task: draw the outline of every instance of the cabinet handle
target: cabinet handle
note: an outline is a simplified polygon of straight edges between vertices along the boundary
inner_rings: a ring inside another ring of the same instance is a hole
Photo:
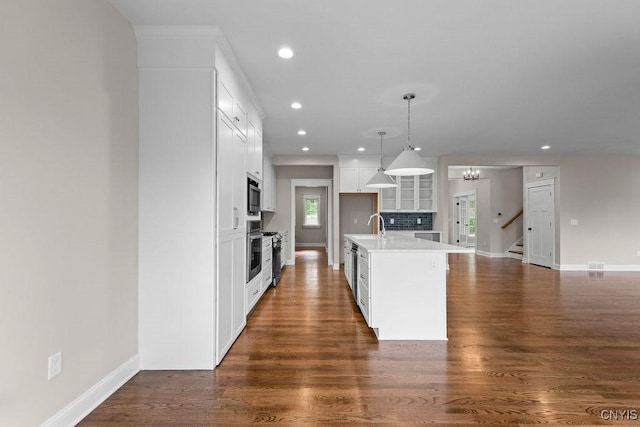
[[[257,288],[254,293],[251,295],[255,296],[259,291]]]
[[[237,122],[241,121],[240,120],[237,116],[234,116],[234,120]]]
[[[233,228],[236,229],[238,228],[239,224],[239,212],[238,208],[233,207],[234,215],[234,223]]]
[[[360,273],[360,278],[365,279],[365,277],[361,274]]]

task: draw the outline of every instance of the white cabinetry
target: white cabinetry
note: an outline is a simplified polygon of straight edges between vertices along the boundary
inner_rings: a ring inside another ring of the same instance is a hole
[[[246,292],[244,293],[246,313],[248,315],[258,301],[261,295],[262,286],[263,278],[261,271],[251,282],[246,285]]]
[[[350,240],[344,239],[343,249],[344,255],[344,269],[345,277],[348,283],[350,288],[353,288],[352,277],[353,269],[351,248],[352,244]]]
[[[340,192],[369,192],[374,193],[378,191],[374,188],[369,188],[364,185],[377,173],[377,168],[356,168],[347,167],[343,168],[340,168]]]
[[[358,249],[358,264],[357,297],[358,299],[357,304],[361,311],[366,322],[370,325],[372,320],[371,317],[371,307],[370,274],[369,253],[364,248],[360,247]]]
[[[272,237],[264,236],[262,243],[262,275],[263,273],[262,288],[261,290],[263,294],[272,283],[273,278],[272,249]]]
[[[139,159],[139,352],[141,369],[213,369],[220,361],[246,323],[245,299],[246,231],[244,220],[246,209],[246,173],[245,162],[248,119],[252,118],[257,133],[261,131],[261,111],[246,82],[235,77],[241,71],[231,66],[225,55],[233,55],[217,29],[180,27],[135,26],[138,45],[140,154]]]
[[[370,236],[346,235],[347,245],[354,242],[358,247],[357,304],[367,324],[380,340],[447,340],[446,276],[447,254],[452,252],[471,253],[471,250],[409,237],[396,237],[383,242]]]
[[[436,212],[435,183],[435,173],[427,175],[413,176],[396,176],[394,178],[399,185],[394,188],[385,188],[380,190],[380,204],[379,208],[381,212],[397,211],[406,212]]]
[[[246,143],[237,130],[224,115],[219,115],[218,121],[217,150],[218,166],[217,170],[218,194],[218,281],[218,313],[217,361],[220,362],[246,324],[245,276],[246,254],[246,228],[244,220],[246,184],[246,178],[244,170]]]
[[[276,212],[276,180],[275,169],[272,163],[272,158],[265,148],[263,151],[263,172],[262,201],[262,210],[272,212]]]
[[[248,137],[246,172],[259,180],[263,180],[263,166],[262,162],[263,148],[262,136],[260,132],[256,130],[255,126],[250,122],[249,122],[247,139]]]
[[[217,316],[218,329],[217,333],[216,360],[220,362],[244,327],[246,323],[245,296],[245,281],[246,235],[242,233],[231,233],[219,236],[218,251],[218,264],[226,268],[218,268],[218,275],[217,280],[219,284],[217,296],[218,305]]]
[[[234,77],[231,73],[223,72],[218,74],[218,108],[233,124],[241,133],[245,138],[247,135],[247,110],[244,106],[241,97],[241,91],[236,85]]]
[[[366,187],[366,183],[376,174],[379,166],[379,157],[375,156],[339,156],[340,179],[339,192],[344,193],[354,193],[363,192],[376,193],[377,189]]]
[[[290,262],[292,254],[291,253],[291,249],[289,239],[289,234],[288,230],[282,231],[282,240],[281,259],[281,263],[282,267]]]

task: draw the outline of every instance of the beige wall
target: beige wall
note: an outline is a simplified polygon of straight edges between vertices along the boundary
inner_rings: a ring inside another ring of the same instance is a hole
[[[311,245],[326,246],[327,242],[327,189],[326,187],[296,187],[296,245]],[[303,199],[303,195],[320,195],[320,228],[307,228],[303,227],[304,204]]]
[[[0,18],[0,69],[0,193],[3,197],[0,212],[0,331],[0,425],[29,426],[44,422],[137,353],[137,137],[138,131],[136,42],[130,25],[105,1],[69,0],[34,0],[25,2],[3,2]],[[47,381],[47,357],[59,351],[63,352],[63,373]]]
[[[447,201],[450,195],[447,171],[449,165],[513,165],[524,166],[523,177],[525,182],[534,178],[537,171],[548,172],[542,179],[555,178],[556,186],[556,231],[556,264],[562,268],[584,269],[588,261],[601,261],[616,269],[640,269],[640,262],[638,236],[640,236],[640,224],[627,219],[640,217],[640,199],[636,197],[640,183],[640,157],[567,157],[550,155],[546,156],[514,157],[444,156],[439,159],[438,170],[439,177],[438,188],[439,209],[434,228],[449,232],[448,227],[442,227],[449,216],[449,206]],[[580,225],[570,225],[570,219],[577,219]]]
[[[276,183],[277,195],[276,212],[273,214],[268,214],[265,219],[264,230],[282,231],[286,230],[289,231],[291,223],[291,179],[332,179],[333,175],[333,166],[281,166],[274,166],[276,173]]]
[[[373,234],[376,218],[368,225],[369,219],[372,214],[377,211],[377,207],[374,202],[375,198],[373,194],[342,194],[339,196],[340,204],[339,212],[340,224],[339,222],[341,249],[345,234]],[[343,250],[339,250],[339,257],[340,263],[345,263]]]

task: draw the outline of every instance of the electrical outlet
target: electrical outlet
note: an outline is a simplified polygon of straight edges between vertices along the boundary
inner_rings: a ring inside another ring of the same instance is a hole
[[[48,358],[48,380],[50,380],[58,375],[62,372],[62,353],[58,352]]]
[[[421,218],[417,218],[417,224],[422,224],[422,219]]]
[[[640,258],[640,250],[637,251],[637,256],[639,256]]]
[[[579,220],[577,219],[571,219],[570,221],[570,225],[577,225],[579,224]]]
[[[358,224],[358,219],[356,218],[354,218],[354,224]]]
[[[390,224],[393,225],[394,225],[394,218],[390,218]]]

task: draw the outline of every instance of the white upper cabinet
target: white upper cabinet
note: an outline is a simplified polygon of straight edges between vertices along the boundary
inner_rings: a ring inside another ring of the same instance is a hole
[[[234,83],[232,75],[223,72],[218,74],[218,107],[221,112],[227,116],[227,117],[240,132],[245,137],[247,137],[248,112],[242,100],[241,91]]]
[[[354,193],[363,192],[376,193],[377,189],[366,187],[366,183],[377,173],[379,158],[372,156],[363,156],[359,157],[351,156],[339,156],[340,178],[339,192],[344,193]]]
[[[246,172],[258,180],[262,181],[264,180],[263,173],[263,158],[262,135],[258,132],[253,124],[249,121],[247,139],[248,143],[247,152]],[[264,190],[264,181],[263,183],[263,192]]]
[[[415,176],[393,176],[399,187],[391,188],[385,188],[380,190],[379,206],[380,212],[388,212],[392,211],[407,212],[436,212],[436,187],[435,182],[437,171],[431,174]],[[428,164],[436,171],[437,160],[427,158]]]
[[[374,193],[378,191],[374,188],[370,188],[366,187],[366,183],[377,173],[377,168],[368,168],[340,168],[340,192],[369,192]]]
[[[263,173],[262,190],[261,194],[262,198],[262,211],[276,212],[276,180],[275,169],[272,163],[272,157],[265,147],[263,147]]]
[[[394,188],[385,188],[380,190],[379,206],[380,212],[398,211],[403,212],[436,212],[435,197],[435,184],[434,186],[435,172],[434,174],[415,176],[395,176],[394,178],[399,185]]]

